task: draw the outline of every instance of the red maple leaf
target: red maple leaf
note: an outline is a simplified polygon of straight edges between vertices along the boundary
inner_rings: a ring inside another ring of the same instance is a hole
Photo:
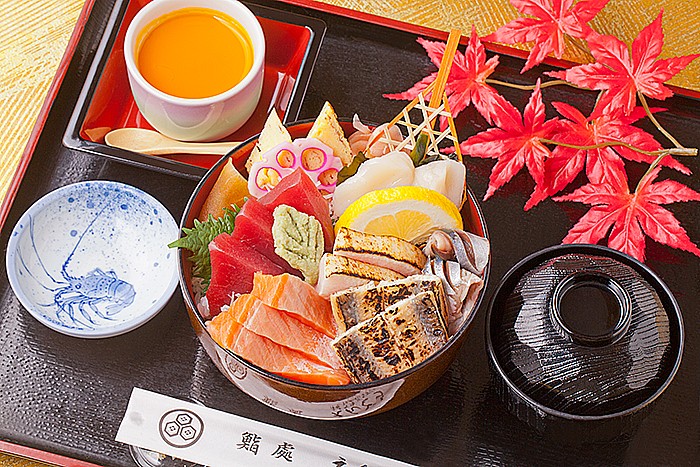
[[[539,80],[524,110],[522,118],[517,109],[509,103],[503,108],[497,128],[491,128],[475,135],[460,144],[461,151],[474,157],[499,159],[491,172],[489,185],[484,200],[488,199],[495,191],[510,180],[525,165],[538,185],[544,185],[544,162],[551,154],[549,150],[539,139],[544,138],[550,138],[555,131],[559,123],[558,119],[545,120],[545,109],[542,99]]]
[[[623,146],[605,147],[597,149],[579,149],[562,146],[557,146],[545,163],[545,184],[537,187],[525,206],[525,210],[529,210],[544,199],[559,192],[572,182],[585,166],[588,179],[592,183],[599,184],[609,181],[614,184],[626,183],[627,179],[622,158],[629,160],[651,164],[657,157],[643,154]],[[565,103],[555,102],[551,104],[568,120],[561,120],[557,132],[552,136],[552,140],[579,146],[592,146],[606,142],[624,142],[643,150],[652,151],[661,149],[661,145],[649,133],[631,124],[646,116],[643,108],[638,107],[628,116],[623,116],[621,112],[607,113],[596,118],[592,116],[587,118],[575,108]],[[688,168],[668,155],[662,160],[662,164],[687,175],[691,173]],[[662,109],[652,109],[657,112]]]
[[[662,9],[656,19],[642,30],[632,43],[631,54],[626,44],[614,36],[590,34],[587,39],[590,50],[597,62],[593,64],[580,65],[561,72],[552,72],[547,74],[588,89],[604,90],[597,107],[601,113],[621,108],[627,116],[632,112],[636,104],[636,92],[652,98],[663,100],[673,95],[672,91],[663,84],[674,76],[700,55],[696,54],[657,60],[662,50],[664,37],[661,23],[663,12]]]
[[[498,122],[505,106],[510,105],[494,88],[484,82],[492,74],[499,62],[498,56],[493,56],[487,62],[484,48],[473,26],[472,33],[467,47],[464,54],[457,50],[455,57],[445,89],[452,114],[455,119],[463,109],[473,103],[478,112],[490,123]],[[405,92],[393,94],[384,94],[385,98],[400,100],[412,100],[435,80],[438,73],[434,72],[417,83]],[[418,37],[417,41],[423,46],[432,62],[439,67],[443,57],[446,44],[442,42],[433,42]],[[446,128],[446,121],[441,117],[441,128]]]
[[[677,202],[700,201],[700,194],[688,187],[672,180],[666,180],[653,184],[661,168],[657,167],[643,180],[635,193],[630,193],[627,183],[617,184],[608,182],[587,184],[568,195],[554,198],[555,201],[574,201],[592,205],[591,209],[571,228],[562,243],[585,243],[596,244],[610,231],[608,246],[630,255],[644,262],[645,257],[645,234],[657,242],[700,256],[700,250],[690,239],[687,233],[673,214],[660,205]]]
[[[493,33],[485,37],[484,40],[512,44],[530,42],[534,43],[521,74],[543,61],[549,53],[553,53],[558,58],[562,57],[565,46],[565,35],[577,38],[585,38],[592,30],[587,24],[610,0],[582,0],[573,5],[575,0],[510,0],[511,4],[519,11],[524,14],[535,16],[535,18],[518,18],[503,26]]]

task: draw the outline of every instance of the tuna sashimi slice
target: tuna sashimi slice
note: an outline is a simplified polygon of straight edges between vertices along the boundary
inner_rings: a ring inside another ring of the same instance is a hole
[[[336,369],[342,368],[342,363],[331,345],[332,339],[324,334],[303,323],[289,314],[266,305],[254,296],[249,294],[244,294],[237,298],[230,309],[234,319],[249,330],[274,342],[302,353],[308,358]]]
[[[272,234],[272,228],[274,220],[272,212],[260,203],[254,199],[248,199],[236,217],[234,230],[232,236],[234,240],[246,245],[257,251],[282,268],[287,272],[299,275],[298,271],[290,266],[287,261],[282,258],[275,253],[274,242]]]
[[[230,305],[233,293],[249,293],[253,286],[253,277],[256,272],[261,272],[269,274],[281,274],[285,271],[279,266],[273,263],[266,257],[249,246],[233,239],[231,235],[223,233],[216,237],[209,245],[212,270],[210,284],[206,294],[209,309],[210,317],[216,316],[223,305]]]
[[[299,211],[316,218],[321,224],[324,235],[324,250],[330,252],[333,246],[334,238],[334,232],[330,214],[329,202],[324,198],[308,175],[300,168],[284,178],[270,191],[257,200],[272,212],[275,207],[284,204],[292,207]]]
[[[337,327],[329,301],[319,295],[312,286],[298,278],[289,274],[275,275],[256,273],[253,282],[253,288],[251,294],[270,307],[292,314],[295,318],[331,338],[335,337],[337,333]]]
[[[222,346],[228,348],[241,357],[258,366],[270,372],[287,378],[306,383],[324,385],[345,385],[350,382],[347,373],[343,370],[337,370],[305,358],[303,354],[278,344],[249,330],[233,319],[233,315],[229,312],[221,313],[207,324],[207,329],[214,340]]]

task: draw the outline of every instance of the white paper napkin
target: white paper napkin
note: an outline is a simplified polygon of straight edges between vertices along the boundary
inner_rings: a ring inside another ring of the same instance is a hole
[[[134,388],[125,414],[116,437],[118,441],[192,462],[212,466],[316,466],[343,467],[408,466],[408,464],[310,436],[151,392],[138,388]]]

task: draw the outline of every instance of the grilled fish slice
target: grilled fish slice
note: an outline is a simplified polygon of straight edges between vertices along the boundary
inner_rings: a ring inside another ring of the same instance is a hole
[[[391,270],[377,266],[372,265],[353,259],[331,254],[324,254],[321,260],[318,283],[316,289],[321,296],[328,297],[332,294],[341,290],[366,284],[369,282],[379,282],[383,280],[394,280],[403,278],[403,276]]]
[[[356,231],[343,227],[338,231],[332,251],[336,255],[347,257],[392,270],[405,276],[419,274],[425,264],[427,259],[424,253],[411,243],[397,237],[374,235]]]
[[[447,318],[447,306],[442,281],[436,275],[415,275],[406,278],[388,282],[382,282],[376,285],[370,284],[338,292],[331,295],[330,300],[333,313],[340,333],[355,325],[382,312],[388,307],[401,300],[424,291],[431,291],[438,300],[438,308],[443,316]]]
[[[438,300],[432,292],[421,292],[393,305],[383,312],[349,329],[337,337],[332,343],[352,381],[356,383],[366,382],[397,374],[421,362],[430,356],[447,341],[447,333],[442,315],[438,309]]]
[[[394,338],[383,316],[378,315],[352,328],[339,336],[333,341],[333,345],[349,376],[354,383],[368,382],[393,375],[411,367],[411,363],[402,346]]]
[[[389,326],[390,331],[396,340],[404,347],[406,352],[410,353],[414,364],[420,363],[442,347],[447,341],[447,331],[446,322],[439,308],[438,299],[431,291],[419,293],[390,306],[381,314]]]

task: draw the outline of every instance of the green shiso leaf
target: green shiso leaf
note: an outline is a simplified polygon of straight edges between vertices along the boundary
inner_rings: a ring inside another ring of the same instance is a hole
[[[224,207],[224,216],[215,219],[210,213],[207,221],[201,222],[195,218],[193,228],[183,228],[184,236],[172,242],[168,246],[171,248],[181,248],[186,249],[192,252],[190,259],[193,265],[193,275],[203,279],[205,293],[211,277],[211,265],[208,245],[215,237],[222,233],[230,233],[234,231],[235,220],[236,216],[241,209],[232,204],[231,209]]]

